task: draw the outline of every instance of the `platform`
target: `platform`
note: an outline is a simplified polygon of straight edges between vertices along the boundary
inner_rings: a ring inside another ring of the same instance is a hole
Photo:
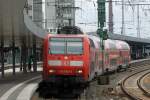
[[[42,68],[38,66],[37,72],[31,72],[33,71],[29,72],[29,70],[25,75],[21,70],[20,72],[20,68],[16,68],[16,75],[12,75],[12,69],[9,69],[5,70],[5,78],[0,78],[0,100],[29,100],[33,92],[37,86],[38,84],[41,80],[41,74]]]

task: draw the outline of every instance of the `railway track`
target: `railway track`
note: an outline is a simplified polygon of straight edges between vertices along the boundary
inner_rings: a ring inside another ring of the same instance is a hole
[[[58,94],[54,96],[48,97],[47,98],[41,97],[39,96],[39,92],[34,92],[31,98],[31,100],[99,100],[97,96],[96,95],[96,87],[95,87],[97,83],[95,82],[97,81],[92,81],[94,82],[90,83],[90,85],[86,88],[82,90],[79,90],[80,95],[77,95],[77,96],[70,92],[71,93],[66,93]]]
[[[121,88],[122,90],[127,96],[133,100],[150,100],[150,98],[146,95],[150,94],[143,88],[141,80],[148,74],[150,73],[150,68],[146,68],[140,71],[138,71],[130,75],[124,79],[121,83]],[[150,66],[150,65],[146,65],[149,66]]]
[[[82,91],[81,92],[79,96],[72,98],[68,98],[68,99],[60,97],[60,98],[55,97],[47,98],[43,98],[39,97],[39,96],[38,92],[34,91],[33,90],[33,84],[34,86],[34,87],[40,82],[41,78],[40,79],[38,78],[37,80],[35,79],[32,80],[22,84],[22,85],[17,88],[10,89],[3,97],[9,97],[2,100],[12,100],[12,98],[14,98],[13,100],[22,100],[20,99],[21,97],[28,98],[30,98],[30,100],[110,100],[110,98],[114,98],[111,95],[107,94],[103,94],[102,95],[101,90],[103,91],[103,89],[108,89],[108,86],[99,86],[96,81],[91,82],[89,86]],[[120,80],[124,77],[130,74],[137,73],[139,72],[139,74],[135,76],[133,77],[135,78],[129,79],[133,81],[130,82],[132,83],[129,83],[134,85],[130,86],[125,83],[124,85],[130,88],[126,88],[128,89],[132,89],[131,91],[129,90],[129,92],[133,92],[132,93],[139,91],[143,91],[139,89],[140,90],[133,90],[137,88],[138,88],[137,81],[141,84],[143,80],[142,78],[147,75],[144,73],[148,73],[150,71],[145,69],[148,69],[150,65],[147,63],[142,63],[140,64],[138,63],[133,66],[132,64],[131,67],[130,66],[129,70],[134,70],[130,72],[131,71],[122,72],[111,75],[111,79],[112,77],[116,78],[115,85]],[[143,99],[140,98],[139,100],[149,100],[149,97],[146,97]],[[146,70],[140,73],[139,71],[144,69]],[[70,91],[70,97],[72,95],[73,97],[73,94]],[[113,99],[116,100],[125,100],[123,99]],[[143,97],[144,96],[146,95],[142,95],[143,92],[140,92]],[[132,80],[133,79],[137,80],[133,83],[132,82],[135,80]],[[143,88],[145,88],[142,85],[140,86]],[[10,96],[5,96],[5,95],[9,95]],[[113,86],[115,87],[117,85]],[[68,95],[67,92],[66,95]],[[117,76],[119,75],[120,77]],[[13,92],[11,91],[14,90]],[[27,91],[29,92],[24,92]],[[122,74],[124,73],[124,75]],[[141,80],[140,78],[141,76]],[[27,95],[28,93],[28,97]],[[57,95],[59,95],[58,93]],[[28,99],[24,99],[26,100]],[[137,98],[136,100],[138,100]],[[140,66],[137,66],[138,65]],[[132,87],[133,86],[135,87]],[[145,99],[146,98],[148,99]]]
[[[98,96],[99,94],[97,90],[99,89],[96,89],[100,87],[97,86],[97,82],[95,81],[94,81],[90,83],[89,87],[88,87],[81,92],[83,93],[79,94],[81,95],[75,98],[71,99],[70,98],[68,99],[53,97],[46,99],[47,100],[102,100],[98,98],[100,97]],[[146,71],[142,73],[142,72],[140,73],[142,74],[137,77],[141,77],[139,76],[143,75],[145,74],[143,73],[148,72],[147,69],[148,71],[148,68],[150,65],[147,61],[146,63],[140,63],[139,65],[139,63],[132,65],[131,66],[129,69],[129,70],[133,70],[135,73],[135,70],[137,74],[138,73],[141,71],[138,70],[141,70],[146,69],[144,70]],[[46,100],[43,98],[39,97],[38,93],[36,92],[35,92],[32,97],[31,100]],[[108,98],[106,94],[105,97],[106,98],[107,98],[106,100],[110,99],[109,98],[109,95]],[[141,100],[149,100],[149,98],[147,99],[138,99]],[[137,98],[133,100],[138,100]],[[137,81],[134,83],[135,84]],[[133,73],[132,71],[131,73]],[[138,87],[137,85],[136,87]],[[140,66],[137,66],[138,65]]]
[[[139,88],[143,91],[145,95],[150,97],[150,91],[143,86],[142,84],[145,78],[149,75],[150,75],[150,71],[146,73],[140,77],[140,78],[137,82]]]

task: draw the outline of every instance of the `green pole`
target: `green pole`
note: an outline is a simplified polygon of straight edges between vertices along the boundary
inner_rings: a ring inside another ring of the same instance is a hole
[[[99,0],[97,1],[98,5],[98,28],[103,28],[105,23],[105,19],[106,21],[105,16],[105,0]]]
[[[105,23],[105,19],[106,21],[105,16],[105,0],[99,0],[97,1],[98,7],[97,11],[98,9],[98,29],[97,33],[99,36],[101,40],[101,47],[102,49],[101,48],[102,52],[102,73],[104,73],[104,40],[105,36],[103,30]]]

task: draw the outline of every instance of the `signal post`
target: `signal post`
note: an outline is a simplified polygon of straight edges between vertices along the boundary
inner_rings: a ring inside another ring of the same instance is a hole
[[[103,84],[101,85],[108,84],[109,84],[109,76],[108,75],[104,75],[105,71],[104,66],[104,52],[105,54],[104,49],[104,40],[107,40],[108,36],[107,34],[107,30],[103,30],[103,29],[105,26],[105,20],[106,22],[105,13],[105,0],[99,0],[97,1],[98,7],[97,11],[98,9],[98,26],[97,33],[101,40],[100,44],[102,52],[102,75],[97,77],[98,81],[98,84]]]

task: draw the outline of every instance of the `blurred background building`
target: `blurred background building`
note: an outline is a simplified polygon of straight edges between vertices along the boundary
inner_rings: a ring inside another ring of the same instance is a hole
[[[62,26],[75,25],[75,9],[76,11],[75,4],[75,0],[28,0],[28,13],[30,17],[33,21],[34,22],[40,27],[44,29],[48,32],[55,33],[57,32],[57,28],[61,27]]]
[[[58,28],[62,26],[75,25],[75,1],[73,0],[45,0],[43,8],[44,8],[44,17],[45,21],[44,28],[47,29],[48,32],[56,33],[57,29]]]

